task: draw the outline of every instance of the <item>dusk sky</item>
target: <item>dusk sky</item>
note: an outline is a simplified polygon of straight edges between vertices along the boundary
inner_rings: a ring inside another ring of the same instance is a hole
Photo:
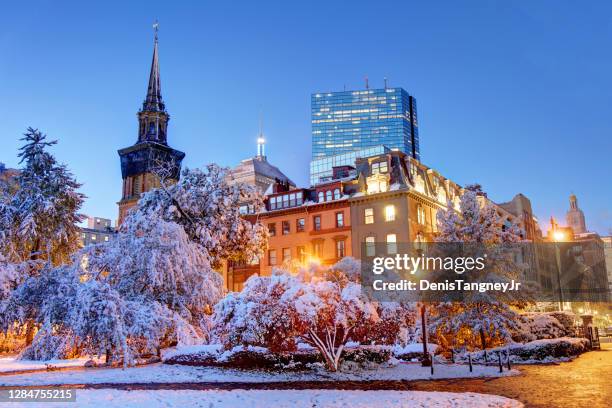
[[[543,1],[505,2],[431,2],[401,1],[327,1],[174,2],[6,2],[0,14],[0,161],[17,168],[18,139],[28,126],[36,127],[60,142],[53,150],[83,184],[82,191],[88,196],[83,213],[116,220],[122,184],[117,149],[132,145],[137,140],[137,113],[145,96],[153,43],[152,23],[159,18],[159,49],[163,96],[171,118],[168,139],[171,146],[187,153],[183,164],[193,168],[213,161],[229,167],[255,154],[259,112],[263,112],[267,158],[301,186],[307,186],[310,155],[310,93],[363,88],[366,75],[372,87],[381,87],[386,76],[390,86],[401,86],[417,98],[422,162],[462,185],[479,181],[495,202],[508,201],[519,191],[529,197],[542,226],[553,215],[563,223],[570,193],[576,194],[590,229],[607,235],[612,227],[612,3]]]

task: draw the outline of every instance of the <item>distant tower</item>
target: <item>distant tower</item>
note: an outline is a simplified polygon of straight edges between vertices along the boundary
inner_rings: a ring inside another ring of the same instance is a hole
[[[574,233],[579,234],[587,232],[584,213],[578,206],[577,198],[573,193],[570,197],[570,208],[566,214],[566,221],[567,225],[573,229]]]
[[[261,118],[260,117],[259,127],[259,131],[257,141],[257,155],[256,157],[260,159],[265,160],[265,139],[263,131],[263,126]]]
[[[141,194],[159,186],[159,180],[153,172],[154,168],[162,166],[169,170],[171,179],[179,180],[181,163],[186,153],[168,147],[167,140],[167,127],[170,117],[166,110],[162,97],[158,56],[158,26],[157,21],[153,26],[155,31],[153,56],[147,92],[142,108],[137,114],[139,125],[138,138],[136,144],[118,151],[120,157],[123,182],[122,199],[118,202],[119,210],[119,216],[118,223],[121,224],[125,218],[129,209],[135,206]]]

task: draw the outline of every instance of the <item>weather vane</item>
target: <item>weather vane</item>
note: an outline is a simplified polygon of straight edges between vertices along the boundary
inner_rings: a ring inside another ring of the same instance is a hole
[[[156,19],[153,25],[154,30],[155,34],[155,41],[159,40],[158,39],[158,32],[159,24],[157,19]]]

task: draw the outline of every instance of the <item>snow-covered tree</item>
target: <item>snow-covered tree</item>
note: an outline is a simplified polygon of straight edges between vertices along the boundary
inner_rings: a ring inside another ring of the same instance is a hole
[[[0,244],[0,251],[9,261],[17,263],[32,259],[42,259],[56,265],[70,261],[70,255],[78,249],[79,228],[77,224],[83,219],[79,212],[85,196],[77,191],[80,185],[64,165],[58,163],[54,157],[47,149],[57,141],[46,142],[46,136],[36,129],[28,128],[22,139],[25,143],[20,149],[19,157],[24,166],[16,180],[18,187],[14,194],[9,195],[3,194],[0,198],[0,233],[2,237]]]
[[[439,233],[436,238],[436,242],[448,245],[443,249],[453,248],[460,251],[462,256],[474,256],[473,251],[487,254],[486,266],[482,271],[472,270],[462,277],[472,282],[498,282],[505,283],[520,277],[521,267],[514,259],[515,244],[522,241],[519,227],[515,224],[505,223],[490,202],[480,192],[466,189],[461,197],[458,212],[449,201],[446,209],[439,211],[437,217]],[[437,304],[432,312],[431,329],[440,335],[454,338],[457,343],[471,343],[474,335],[478,335],[483,349],[487,347],[487,339],[495,339],[499,341],[510,338],[511,332],[517,328],[518,316],[510,306],[523,306],[527,300],[520,294],[510,292],[493,294],[488,292],[471,291],[465,292],[461,302],[442,302]]]
[[[300,270],[295,274],[276,268],[270,276],[253,276],[248,279],[242,291],[229,295],[216,305],[213,320],[215,328],[214,340],[222,342],[227,349],[237,345],[251,345],[267,347],[272,351],[294,351],[298,341],[310,344],[320,352],[328,369],[334,371],[338,369],[343,350],[348,341],[358,341],[364,343],[394,343],[402,329],[414,322],[412,308],[397,304],[372,302],[361,293],[359,281],[359,263],[350,257],[345,259],[330,267],[314,266]]]
[[[227,169],[211,164],[204,169],[184,169],[178,182],[167,182],[163,174],[159,176],[161,187],[143,196],[136,211],[145,215],[177,223],[182,226],[190,239],[206,250],[213,268],[218,268],[224,260],[250,260],[255,256],[261,256],[267,241],[267,229],[258,222],[252,224],[240,214],[240,204],[247,202],[257,209],[262,207],[262,197],[253,186],[243,183],[229,183]],[[158,173],[164,173],[161,168]]]
[[[36,129],[28,128],[22,139],[25,143],[20,149],[19,157],[23,166],[14,183],[4,183],[0,189],[0,254],[3,258],[0,274],[4,293],[0,297],[0,329],[4,332],[15,329],[15,324],[19,323],[16,331],[25,331],[27,345],[31,342],[35,329],[34,317],[39,313],[34,302],[17,302],[11,299],[13,290],[29,278],[49,269],[49,265],[59,265],[70,261],[70,256],[78,249],[79,231],[77,224],[83,219],[79,212],[85,196],[77,191],[80,185],[64,165],[58,163],[55,158],[48,150],[56,141],[46,142],[46,136]],[[7,271],[19,272],[6,280]],[[13,321],[11,316],[19,319]]]

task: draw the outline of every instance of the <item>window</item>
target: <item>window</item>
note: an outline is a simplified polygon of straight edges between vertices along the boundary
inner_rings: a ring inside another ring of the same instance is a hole
[[[383,162],[377,162],[372,164],[372,175],[377,174],[382,174],[387,173],[388,169],[387,162],[385,161]]]
[[[285,208],[289,206],[289,195],[284,195],[283,198],[283,208]]]
[[[282,234],[284,235],[288,235],[290,232],[290,222],[288,221],[282,221]]]
[[[393,205],[387,205],[385,208],[385,221],[389,222],[395,220],[395,206]]]
[[[275,197],[271,197],[270,200],[270,208],[271,210],[275,210],[277,206],[277,198]]]
[[[95,241],[96,239],[96,235],[92,234],[91,236],[91,240]]]
[[[339,200],[341,198],[340,189],[336,188],[335,190],[334,188],[334,200]]]
[[[294,207],[296,204],[296,197],[295,193],[291,193],[289,196],[289,206]]]
[[[418,205],[417,208],[417,220],[419,224],[424,225],[426,221],[424,208],[420,205]]]
[[[396,234],[387,234],[386,240],[387,242],[387,253],[390,254],[396,254],[397,252],[397,241]]]
[[[269,223],[268,226],[268,230],[269,234],[271,237],[276,236],[276,224],[274,223]]]
[[[248,207],[247,205],[243,205],[239,207],[239,211],[241,215],[244,215],[248,213]]]
[[[305,247],[303,246],[298,246],[296,249],[296,251],[299,262],[304,263],[306,258],[306,254]]]
[[[296,221],[296,231],[299,232],[303,232],[305,229],[305,219],[303,218],[298,218]]]
[[[277,257],[276,250],[272,249],[268,251],[268,263],[270,266],[278,264],[277,263]]]
[[[320,259],[322,255],[323,251],[323,242],[322,240],[318,240],[318,241],[313,242],[313,255],[318,258]]]
[[[313,217],[314,230],[317,231],[321,230],[321,216],[318,215]]]
[[[303,194],[300,190],[300,192],[296,193],[296,205],[298,206],[302,205],[303,201]]]
[[[365,243],[366,255],[367,257],[371,257],[375,256],[375,237],[373,236],[369,236],[365,238]]]
[[[339,212],[337,213],[336,214],[336,227],[339,228],[344,226],[344,223],[343,212]]]
[[[329,189],[326,193],[326,201],[331,201],[332,199],[332,191],[330,190]]]
[[[364,213],[365,219],[365,224],[373,224],[374,222],[374,212],[372,208],[367,208],[369,209],[365,209]]]
[[[290,261],[291,257],[291,252],[290,248],[283,248],[282,250],[283,262],[285,262]]]
[[[343,240],[340,240],[336,241],[336,258],[339,259],[343,258],[345,255],[345,241]]]
[[[324,194],[321,190],[318,194],[318,202],[323,202],[324,200]]]
[[[105,242],[109,241],[109,237],[107,236],[105,236],[104,239]]]

